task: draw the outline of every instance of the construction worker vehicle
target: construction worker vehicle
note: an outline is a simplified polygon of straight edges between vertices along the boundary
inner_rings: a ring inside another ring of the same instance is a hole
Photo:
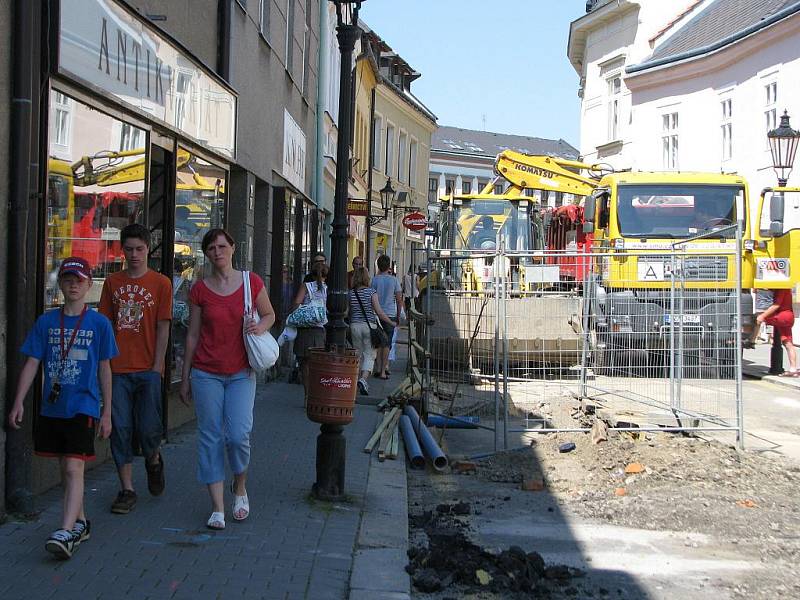
[[[507,316],[519,312],[530,317],[514,322],[527,324],[508,340],[510,358],[518,347],[520,357],[576,366],[589,355],[593,367],[605,374],[625,365],[663,366],[678,331],[685,360],[701,368],[703,364],[734,365],[738,338],[749,339],[753,325],[751,287],[790,287],[798,280],[798,269],[791,270],[792,248],[798,248],[798,233],[785,213],[785,197],[797,189],[764,190],[756,211],[751,211],[747,182],[740,176],[709,173],[654,172],[619,172],[575,161],[503,151],[494,162],[497,179],[483,190],[487,192],[498,182],[507,182],[509,191],[502,195],[451,196],[442,200],[438,248],[486,247],[486,257],[474,256],[461,268],[462,289],[475,293],[488,292],[497,268],[503,269],[508,291]],[[532,203],[526,189],[574,194],[576,204],[548,210]],[[494,265],[494,247],[503,242],[509,253],[506,265]],[[491,223],[478,212],[492,212],[493,245],[484,231]],[[474,362],[477,336],[473,341],[469,359]],[[457,327],[461,332],[475,330],[467,323]],[[527,231],[514,236],[512,223]],[[468,208],[477,201],[493,208]],[[526,257],[514,258],[514,251],[526,251]],[[551,315],[570,315],[559,321]],[[737,234],[742,243],[737,250]]]

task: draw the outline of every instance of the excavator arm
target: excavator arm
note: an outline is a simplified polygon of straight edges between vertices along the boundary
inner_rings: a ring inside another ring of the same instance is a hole
[[[144,147],[132,150],[126,151],[104,151],[91,156],[85,156],[71,165],[75,187],[84,187],[94,185],[104,187],[145,180],[145,164]],[[180,148],[177,155],[177,168],[179,169],[189,163],[192,157],[190,153]],[[195,173],[194,178],[199,189],[213,189],[213,184],[209,184],[199,174]],[[122,162],[127,158],[136,157],[140,157],[128,162]]]
[[[496,174],[508,181],[515,195],[521,195],[523,189],[536,189],[546,191],[569,193],[581,196],[589,195],[597,188],[599,177],[584,176],[572,169],[589,171],[591,173],[601,173],[604,169],[600,166],[564,159],[541,155],[529,155],[505,149],[496,158],[494,168]]]

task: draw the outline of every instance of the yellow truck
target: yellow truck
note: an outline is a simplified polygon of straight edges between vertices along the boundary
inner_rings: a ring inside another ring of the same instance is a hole
[[[738,335],[747,340],[753,325],[751,287],[791,287],[800,278],[792,254],[800,251],[800,233],[788,223],[784,199],[793,189],[764,190],[755,211],[751,211],[747,182],[740,176],[710,173],[656,172],[614,172],[601,166],[545,156],[532,156],[506,150],[495,159],[496,180],[478,194],[443,198],[437,250],[468,248],[487,253],[464,261],[446,261],[451,271],[431,273],[431,285],[446,288],[448,281],[460,280],[464,290],[489,291],[496,267],[504,270],[507,282],[506,315],[518,317],[509,348],[510,359],[531,360],[577,364],[583,355],[584,342],[588,342],[595,367],[602,369],[625,365],[661,365],[679,330],[681,349],[697,364],[734,365]],[[575,282],[581,292],[560,297],[553,293],[563,281],[558,267],[547,257],[556,250],[545,246],[536,232],[547,215],[543,208],[535,205],[525,190],[572,193],[581,205],[581,231],[586,241],[588,267],[583,281]],[[506,249],[527,253],[500,266],[493,264],[495,243],[490,238],[505,228]],[[461,338],[477,328],[470,321],[432,331],[432,347],[457,330]],[[493,338],[477,336],[472,342],[471,361],[476,357],[475,348],[493,349]],[[501,196],[489,193],[496,182],[508,182],[508,191]],[[462,355],[468,352],[468,343],[462,339]],[[433,310],[444,314],[446,307],[434,305]],[[465,311],[477,316],[477,305]],[[737,228],[741,246],[737,248]]]

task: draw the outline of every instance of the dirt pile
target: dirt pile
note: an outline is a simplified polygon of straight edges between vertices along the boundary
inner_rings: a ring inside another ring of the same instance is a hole
[[[547,597],[554,588],[569,588],[572,578],[583,577],[583,571],[562,565],[546,565],[541,555],[535,551],[527,553],[517,545],[497,553],[484,549],[470,541],[465,534],[466,524],[450,515],[468,514],[469,503],[461,502],[455,505],[440,504],[435,514],[429,511],[412,518],[411,526],[424,528],[428,541],[428,547],[411,547],[408,553],[410,561],[406,568],[416,589],[424,593],[437,592],[456,584],[461,592],[473,592],[488,591],[508,597],[515,595],[522,597]]]

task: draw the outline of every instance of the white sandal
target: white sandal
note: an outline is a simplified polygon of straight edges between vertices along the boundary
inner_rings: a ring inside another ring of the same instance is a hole
[[[225,520],[223,512],[212,512],[212,513],[207,522],[207,528],[214,530],[221,530],[225,529]]]
[[[235,492],[235,483],[233,480],[230,487],[231,492],[234,496],[234,500],[232,506],[232,515],[234,520],[241,521],[245,520],[249,515],[249,502],[247,492],[242,496],[237,495]],[[244,511],[244,516],[240,517],[238,515],[240,511]]]

